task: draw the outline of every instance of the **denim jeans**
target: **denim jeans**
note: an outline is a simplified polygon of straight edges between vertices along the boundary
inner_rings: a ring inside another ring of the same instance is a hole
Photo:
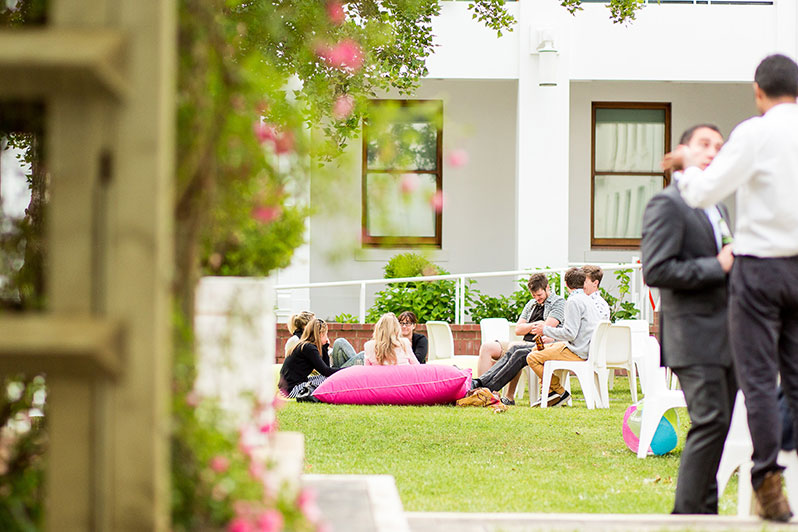
[[[331,362],[331,366],[335,368],[344,368],[356,365],[364,365],[364,352],[356,353],[352,345],[345,338],[339,338],[334,341],[330,356]]]

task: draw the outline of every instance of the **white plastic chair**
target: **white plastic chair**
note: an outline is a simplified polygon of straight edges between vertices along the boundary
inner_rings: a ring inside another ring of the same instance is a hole
[[[645,404],[642,412],[639,442],[637,458],[646,458],[655,432],[664,413],[671,408],[686,407],[683,391],[669,389],[665,369],[660,366],[660,346],[655,337],[648,337],[646,341],[647,348],[644,356],[641,360],[641,381],[645,373],[646,388],[645,395]]]
[[[509,321],[505,318],[485,318],[480,321],[481,343],[485,343],[493,341],[509,341]]]
[[[547,396],[551,381],[552,374],[557,370],[566,374],[559,377],[564,388],[570,391],[569,372],[573,372],[577,377],[581,385],[586,404],[588,409],[593,409],[597,406],[609,407],[602,404],[596,381],[598,372],[600,374],[599,378],[607,379],[607,371],[600,357],[602,340],[611,325],[609,321],[600,321],[594,332],[590,343],[588,359],[583,361],[550,360],[545,362],[542,383],[543,397]],[[541,408],[547,408],[547,400],[541,400]]]
[[[646,384],[645,380],[646,376],[642,370],[642,360],[646,355],[648,347],[647,344],[647,339],[650,335],[650,326],[648,320],[619,320],[614,323],[617,325],[626,325],[630,327],[631,331],[631,339],[632,359],[635,363],[643,394],[645,395],[646,391]]]
[[[734,471],[738,469],[738,496],[737,515],[743,517],[751,516],[754,497],[751,481],[751,471],[753,464],[751,459],[753,448],[747,420],[747,410],[743,393],[740,389],[737,393],[729,431],[724,446],[723,452],[716,477],[718,488],[718,496],[721,497]],[[798,458],[795,451],[780,451],[777,459],[779,464],[785,467],[784,476],[788,500],[794,501],[791,506],[798,502]]]
[[[606,369],[606,377],[603,371],[596,373],[599,375],[598,382],[599,397],[604,407],[609,407],[609,372],[616,368],[626,370],[629,377],[629,385],[633,404],[637,401],[637,388],[636,367],[632,357],[631,328],[627,325],[611,324],[599,344],[599,358],[596,362],[597,368]],[[591,349],[594,344],[591,340]]]
[[[476,371],[478,356],[474,355],[455,355],[454,341],[450,326],[447,322],[441,321],[430,321],[425,324],[429,343],[428,358],[428,363],[434,364],[451,365],[456,365],[463,368],[471,368],[472,374]]]

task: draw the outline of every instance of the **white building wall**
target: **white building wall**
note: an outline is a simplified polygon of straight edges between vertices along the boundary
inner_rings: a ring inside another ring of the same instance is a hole
[[[592,82],[572,82],[570,94],[570,143],[569,211],[571,215],[569,238],[569,260],[575,262],[626,262],[640,252],[636,250],[610,250],[590,249],[590,197],[591,101],[631,101],[672,102],[671,148],[676,146],[683,131],[697,123],[712,123],[718,126],[726,139],[736,124],[756,113],[750,83],[682,83],[660,82],[615,82],[596,81]],[[724,201],[731,208],[733,217],[734,198],[728,198]]]
[[[517,82],[508,80],[426,80],[415,96],[420,99],[444,99],[443,149],[443,189],[444,195],[442,249],[426,252],[430,259],[452,273],[513,269],[515,260],[516,105],[517,99]],[[361,143],[359,139],[352,144],[348,166],[342,166],[334,185],[322,188],[314,182],[311,194],[311,205],[324,210],[313,216],[310,229],[310,281],[314,282],[383,278],[383,267],[391,257],[408,249],[362,249],[352,238],[361,232]],[[341,312],[357,315],[359,287],[311,289],[311,309],[322,317],[331,317]],[[509,280],[480,282],[480,288],[492,293],[512,291],[516,286]],[[446,157],[451,149],[464,149],[468,154],[468,164],[454,169]],[[373,303],[369,296],[367,307]]]

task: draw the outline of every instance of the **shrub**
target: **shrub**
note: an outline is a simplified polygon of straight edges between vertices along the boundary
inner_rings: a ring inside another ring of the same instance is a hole
[[[614,322],[618,320],[627,319],[636,319],[640,313],[633,301],[624,301],[626,295],[630,293],[631,276],[630,278],[631,269],[621,269],[615,271],[615,277],[618,282],[619,297],[616,298],[603,288],[599,288],[601,296],[603,297],[610,307],[610,321]]]
[[[359,318],[353,315],[346,313],[340,313],[332,318],[330,321],[336,323],[349,323],[354,324],[359,323]]]
[[[420,324],[429,321],[440,321],[455,322],[455,280],[443,280],[439,281],[401,282],[391,284],[376,294],[374,305],[367,311],[366,322],[374,323],[386,312],[400,313],[407,310],[414,311]],[[385,278],[400,277],[411,277],[425,275],[445,275],[449,273],[420,255],[413,253],[404,253],[393,256],[385,267]],[[467,279],[465,299],[466,309],[473,305],[477,292],[469,287],[475,282]]]
[[[508,296],[501,295],[496,297],[479,293],[478,298],[469,312],[474,323],[478,323],[485,318],[503,317],[512,322],[516,322],[526,304],[530,298],[525,279],[518,280],[519,288]]]

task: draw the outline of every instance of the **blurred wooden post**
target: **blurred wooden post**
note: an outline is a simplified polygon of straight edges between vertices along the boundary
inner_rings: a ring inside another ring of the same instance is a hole
[[[113,530],[118,531],[167,530],[169,526],[169,481],[168,450],[171,337],[170,283],[171,279],[176,55],[176,3],[172,0],[50,0],[46,28],[0,31],[0,96],[43,100],[46,104],[46,161],[51,180],[48,225],[47,315],[0,319],[0,372],[31,369],[47,371],[49,440],[47,483],[46,530]],[[60,342],[78,331],[81,338]]]

